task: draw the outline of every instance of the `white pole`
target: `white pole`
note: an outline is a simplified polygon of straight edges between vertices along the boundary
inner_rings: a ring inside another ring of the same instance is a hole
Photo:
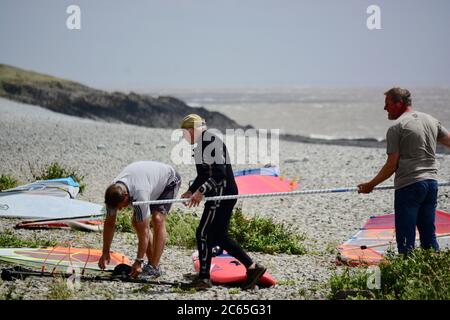
[[[351,187],[347,188],[318,189],[314,190],[306,190],[287,192],[268,193],[256,194],[233,195],[206,197],[203,201],[210,201],[227,200],[238,199],[257,198],[278,197],[295,196],[299,195],[318,194],[336,193],[351,192],[357,192],[359,188],[355,187]],[[181,199],[153,200],[147,201],[138,201],[131,203],[134,205],[148,204],[151,205],[161,204],[176,203],[184,203],[189,201],[189,198],[183,198]],[[386,185],[384,186],[378,186],[373,189],[375,190],[385,190],[394,189],[394,185]],[[442,182],[438,182],[438,186],[443,187],[450,186],[450,181],[446,181]]]

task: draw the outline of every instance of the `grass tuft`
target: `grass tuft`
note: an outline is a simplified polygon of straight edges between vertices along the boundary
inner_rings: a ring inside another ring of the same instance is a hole
[[[132,292],[133,293],[149,293],[151,291],[152,287],[152,286],[148,284],[145,284],[141,286],[141,287],[133,289]]]
[[[68,286],[67,283],[67,279],[61,278],[62,277],[57,277],[50,283],[47,298],[51,300],[67,300],[71,298],[72,298],[73,292]]]
[[[33,172],[37,169],[31,169],[34,180],[42,180],[55,179],[69,177],[69,176],[79,183],[80,187],[79,187],[82,194],[86,187],[86,185],[83,181],[85,177],[81,175],[75,170],[71,168],[67,168],[57,162],[53,162],[45,167],[37,170],[40,172]]]
[[[18,185],[18,181],[13,177],[9,175],[0,174],[0,191],[16,187]]]
[[[229,294],[232,295],[236,294],[240,294],[241,292],[240,288],[230,288],[228,291]]]
[[[169,245],[185,247],[185,248],[192,249],[196,247],[196,229],[199,223],[199,220],[196,216],[182,212],[178,209],[179,210],[172,211],[167,217],[167,224],[168,240],[167,242]]]
[[[132,220],[133,210],[130,208],[126,208],[117,213],[116,222],[116,226],[115,224],[116,231],[128,233],[132,233],[133,231]]]
[[[44,239],[38,238],[35,234],[33,239],[25,239],[17,237],[11,230],[6,230],[0,234],[0,248],[18,248],[25,247],[30,248],[47,247],[56,246],[57,242],[53,240],[49,239]]]
[[[299,235],[288,229],[282,224],[278,224],[267,218],[256,217],[251,219],[244,216],[241,209],[236,209],[231,220],[230,227],[230,235],[236,239],[245,249],[256,252],[260,252],[269,254],[282,253],[300,255],[306,253],[306,249],[301,242],[306,239],[303,235]]]
[[[342,292],[351,292],[354,299],[370,299],[370,297],[377,299],[394,300],[446,300],[450,299],[450,250],[445,250],[437,253],[430,250],[415,249],[410,256],[404,257],[401,255],[388,255],[385,261],[379,265],[380,277],[380,289],[369,289],[368,283],[375,283],[373,272],[368,272],[368,267],[361,267],[353,269],[346,268],[342,274],[332,276],[330,280],[330,285],[331,289],[330,298],[334,299],[340,296]]]

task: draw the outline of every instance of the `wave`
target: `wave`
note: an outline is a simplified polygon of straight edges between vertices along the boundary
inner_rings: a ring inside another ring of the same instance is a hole
[[[314,135],[306,136],[291,134],[281,134],[280,139],[288,141],[305,143],[320,144],[332,145],[349,146],[361,147],[376,148],[386,148],[386,142],[384,139],[376,138],[362,138],[358,137],[354,138],[339,138],[331,136],[321,135]]]
[[[312,139],[331,140],[346,140],[365,141],[373,141],[384,142],[385,140],[384,138],[380,137],[339,137],[326,135],[318,134],[311,134],[308,136]]]
[[[316,135],[306,136],[291,134],[280,134],[280,139],[287,141],[304,143],[319,144],[326,145],[349,146],[354,147],[375,148],[379,148],[386,149],[386,139],[368,138],[337,138],[329,136],[323,135]],[[450,149],[438,143],[436,150],[436,154],[450,154]]]

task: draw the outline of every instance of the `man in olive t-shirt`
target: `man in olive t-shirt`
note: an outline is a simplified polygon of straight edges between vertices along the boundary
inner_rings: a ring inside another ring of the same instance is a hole
[[[388,113],[388,119],[398,121],[387,131],[387,150],[388,158],[386,163],[377,175],[371,181],[358,185],[359,193],[371,193],[374,187],[387,179],[395,172],[395,224],[397,245],[399,253],[406,254],[415,248],[416,226],[420,235],[421,248],[439,250],[435,232],[435,215],[438,189],[437,180],[437,166],[435,154],[437,141],[450,147],[450,136],[448,131],[433,117],[425,113],[413,111],[411,105],[411,95],[408,90],[400,88],[393,88],[385,93],[385,109]]]

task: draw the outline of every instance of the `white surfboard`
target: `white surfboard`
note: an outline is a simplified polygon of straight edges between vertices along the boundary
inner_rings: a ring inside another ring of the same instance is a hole
[[[12,194],[0,197],[0,217],[40,218],[66,218],[89,215],[98,216],[103,214],[103,206],[85,201],[58,197],[28,194]]]
[[[31,183],[2,191],[0,193],[0,197],[20,193],[24,193],[31,194],[52,196],[70,198],[75,198],[79,192],[80,185],[71,177],[55,179],[46,180],[42,180]]]

